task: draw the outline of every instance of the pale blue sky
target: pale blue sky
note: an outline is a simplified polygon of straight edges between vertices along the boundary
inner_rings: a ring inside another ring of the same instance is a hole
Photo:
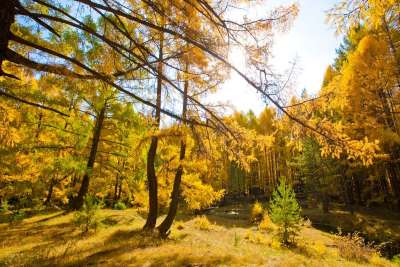
[[[297,57],[297,74],[293,86],[293,94],[299,94],[305,87],[309,93],[317,93],[320,87],[326,67],[331,64],[335,56],[335,50],[341,42],[341,38],[335,35],[335,29],[331,26],[326,24],[326,11],[334,6],[338,0],[301,0],[296,2],[300,5],[300,11],[298,16],[289,32],[276,36],[273,51],[273,57],[272,62],[276,70],[283,71],[289,68],[293,60]],[[257,113],[263,110],[265,105],[261,100],[260,96],[235,74],[232,74],[230,79],[216,95],[210,96],[211,102],[230,102],[237,110],[244,111],[251,109]],[[244,65],[244,61],[240,52],[236,51],[231,54],[231,61],[237,66]],[[292,3],[294,1],[286,0],[270,0],[266,2],[271,6],[278,4]]]

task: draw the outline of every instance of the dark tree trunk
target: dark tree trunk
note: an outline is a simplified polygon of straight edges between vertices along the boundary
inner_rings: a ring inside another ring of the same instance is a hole
[[[48,205],[50,205],[52,197],[53,190],[54,186],[54,179],[52,178],[50,182],[47,196],[45,202],[43,204],[47,206]]]
[[[358,206],[362,206],[364,204],[363,201],[362,193],[363,189],[362,188],[362,184],[361,180],[362,178],[358,175],[354,177],[354,187],[356,196],[357,204]]]
[[[13,76],[7,74],[3,72],[2,67],[2,63],[5,59],[9,41],[10,37],[10,28],[14,21],[15,15],[16,0],[2,0],[0,6],[0,23],[1,27],[0,34],[0,76]]]
[[[347,207],[351,214],[354,214],[354,201],[353,184],[353,177],[347,177],[345,184],[345,188],[347,196],[348,201],[347,203]]]
[[[352,183],[351,179],[346,175],[346,171],[347,167],[343,166],[342,171],[341,169],[342,176],[341,174],[340,182],[342,190],[343,199],[347,210],[351,212],[353,215],[354,211],[354,210],[352,198],[352,193],[350,192],[352,187],[351,185]]]
[[[72,209],[79,210],[83,205],[83,201],[88,191],[89,187],[91,173],[93,169],[96,157],[98,146],[100,139],[101,132],[106,110],[106,103],[102,108],[99,114],[96,119],[96,122],[94,130],[92,143],[90,152],[87,164],[87,169],[83,177],[80,189],[76,198],[73,199],[72,205]]]
[[[143,229],[148,230],[154,229],[156,225],[156,222],[158,214],[158,195],[157,180],[154,163],[158,142],[158,137],[152,137],[150,146],[147,158],[147,178],[148,182],[149,200],[149,211],[146,222]]]
[[[183,172],[183,167],[182,162],[185,158],[186,146],[186,142],[185,140],[186,136],[182,136],[180,147],[180,154],[179,158],[180,162],[178,168],[176,172],[171,195],[171,199],[169,208],[168,213],[166,217],[162,223],[158,226],[159,233],[161,237],[167,237],[169,234],[169,230],[175,218],[177,211],[179,202],[180,188],[181,180]],[[182,116],[183,119],[186,119],[187,107],[187,96],[189,83],[188,80],[185,80],[184,87],[183,101]],[[188,71],[188,63],[186,63],[186,71]]]
[[[151,139],[151,144],[147,156],[147,177],[149,196],[149,211],[146,222],[143,228],[145,230],[151,230],[155,228],[158,214],[158,192],[157,177],[155,171],[155,159],[157,150],[158,142],[158,137],[154,135]],[[157,73],[158,71],[157,87],[156,108],[155,122],[155,126],[158,130],[160,123],[161,113],[162,81],[163,65],[162,61],[163,57],[163,34],[161,34],[159,57],[160,62],[158,64]]]
[[[388,165],[389,174],[389,178],[391,187],[391,189],[396,200],[396,201],[395,205],[396,209],[400,210],[400,183],[399,176],[398,178],[399,173],[396,167],[395,163],[390,162]]]
[[[329,213],[330,203],[330,199],[329,195],[325,192],[323,192],[322,195],[322,203],[323,213]]]
[[[38,124],[35,136],[35,139],[38,139],[40,134],[42,122],[43,117],[43,113],[40,113],[39,116],[38,120]]]
[[[180,188],[181,180],[183,172],[183,166],[180,164],[175,175],[175,177],[173,185],[173,189],[171,195],[171,199],[169,208],[168,213],[166,217],[162,223],[158,226],[159,233],[161,237],[165,237],[168,236],[170,227],[171,227],[176,215],[178,208],[180,192]],[[186,147],[185,141],[181,140],[180,156],[180,160],[184,160]]]
[[[122,179],[120,178],[119,184],[119,188],[117,197],[117,201],[121,199],[122,189]]]

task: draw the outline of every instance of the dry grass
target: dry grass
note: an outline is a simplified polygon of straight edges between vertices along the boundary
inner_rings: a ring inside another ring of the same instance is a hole
[[[337,236],[336,241],[337,246],[339,251],[339,255],[344,258],[349,260],[353,260],[362,263],[369,262],[371,257],[379,252],[371,245],[365,243],[363,237],[362,239],[357,232],[353,234],[349,234],[341,236]]]
[[[389,262],[376,255],[372,257],[370,262],[361,264],[346,259],[340,256],[333,236],[317,230],[311,227],[301,229],[302,246],[307,248],[309,252],[299,249],[291,249],[281,248],[274,239],[272,234],[260,231],[246,220],[223,218],[216,216],[211,216],[196,218],[189,217],[181,218],[173,226],[170,240],[161,240],[154,236],[142,233],[140,229],[144,222],[143,218],[133,209],[126,210],[102,210],[103,225],[97,232],[90,235],[82,235],[79,229],[72,224],[73,213],[65,214],[58,212],[45,215],[38,215],[25,220],[16,225],[0,224],[0,266],[138,266],[286,266],[364,266],[369,265],[390,266]],[[199,220],[203,224],[206,220],[213,230],[208,231],[202,230],[203,226],[199,227]]]

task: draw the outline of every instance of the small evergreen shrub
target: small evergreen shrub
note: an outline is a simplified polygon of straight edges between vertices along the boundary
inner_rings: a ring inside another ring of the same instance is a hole
[[[119,201],[115,203],[113,208],[116,210],[125,210],[127,208],[124,202]]]
[[[98,227],[99,227],[101,223],[101,219],[98,213],[102,206],[102,203],[97,202],[96,198],[95,198],[91,196],[87,195],[84,200],[83,208],[75,213],[73,222],[81,228],[83,233],[87,233],[88,231],[92,229],[96,231]]]
[[[288,245],[294,242],[294,239],[297,234],[300,224],[302,220],[300,213],[301,213],[301,208],[298,203],[295,197],[295,194],[291,186],[286,183],[284,178],[281,179],[280,183],[277,189],[273,192],[272,199],[270,203],[270,210],[269,214],[272,222],[278,226],[279,236],[281,241],[283,245]]]
[[[251,222],[255,223],[260,222],[263,218],[264,210],[262,204],[260,202],[256,201],[253,205],[251,211]]]

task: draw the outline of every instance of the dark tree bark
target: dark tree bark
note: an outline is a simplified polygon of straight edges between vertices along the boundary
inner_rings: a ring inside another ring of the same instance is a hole
[[[356,202],[358,206],[362,206],[364,205],[362,193],[363,189],[363,184],[361,180],[362,179],[360,175],[363,175],[363,173],[360,174],[354,177],[354,187],[356,198]]]
[[[327,192],[323,192],[322,195],[322,203],[323,213],[329,213],[330,205],[330,197],[328,193]]]
[[[0,76],[7,76],[15,78],[13,75],[7,74],[2,70],[2,62],[5,60],[6,56],[6,52],[8,48],[8,45],[10,37],[10,28],[13,23],[15,18],[15,14],[16,2],[15,0],[2,0],[0,6],[0,24],[2,29],[0,31]]]
[[[119,188],[117,197],[117,201],[121,199],[122,189],[122,181],[123,181],[121,176],[119,183]]]
[[[46,206],[51,204],[54,188],[57,185],[62,181],[69,177],[69,175],[66,175],[60,179],[58,179],[55,177],[53,177],[50,181],[49,185],[48,192],[46,199],[43,204],[46,205]]]
[[[186,146],[186,142],[185,140],[186,136],[182,136],[181,140],[180,149],[180,154],[179,158],[180,162],[174,178],[173,189],[171,195],[171,199],[169,208],[168,213],[164,221],[160,224],[158,228],[160,236],[164,238],[168,236],[170,231],[169,230],[175,218],[177,212],[179,201],[180,191],[180,187],[183,171],[183,167],[182,162],[185,158]],[[189,84],[188,80],[185,80],[184,87],[183,101],[182,114],[182,118],[186,119],[187,107],[187,100],[188,88]],[[188,71],[188,63],[186,63],[186,71]]]
[[[151,230],[155,228],[158,214],[158,184],[157,177],[155,171],[155,159],[157,150],[158,142],[158,137],[154,135],[151,139],[151,144],[147,156],[147,177],[149,196],[149,211],[146,222],[143,228],[145,230]],[[159,61],[157,69],[158,74],[157,83],[156,111],[155,120],[155,126],[158,130],[160,124],[161,114],[162,81],[163,65],[162,61],[163,57],[163,52],[164,38],[163,34],[161,34],[159,54]]]
[[[82,181],[80,189],[76,198],[73,199],[72,204],[72,209],[79,210],[83,205],[83,201],[88,191],[89,187],[91,173],[93,169],[96,157],[98,146],[100,139],[101,132],[105,116],[106,108],[106,103],[102,108],[99,114],[96,119],[96,122],[94,130],[92,143],[90,152],[87,164],[87,170],[84,175]]]
[[[396,164],[392,162],[389,162],[387,169],[388,167],[390,185],[391,189],[396,200],[396,201],[395,205],[396,209],[400,210],[400,186],[399,171],[397,167],[396,169]],[[394,159],[390,159],[393,161],[394,161]]]
[[[118,197],[119,181],[119,173],[117,173],[116,178],[115,184],[114,187],[114,196],[113,200],[114,204],[118,201]]]
[[[43,204],[46,206],[50,205],[52,197],[53,190],[54,186],[54,179],[52,178],[49,185],[48,192],[45,202]]]

